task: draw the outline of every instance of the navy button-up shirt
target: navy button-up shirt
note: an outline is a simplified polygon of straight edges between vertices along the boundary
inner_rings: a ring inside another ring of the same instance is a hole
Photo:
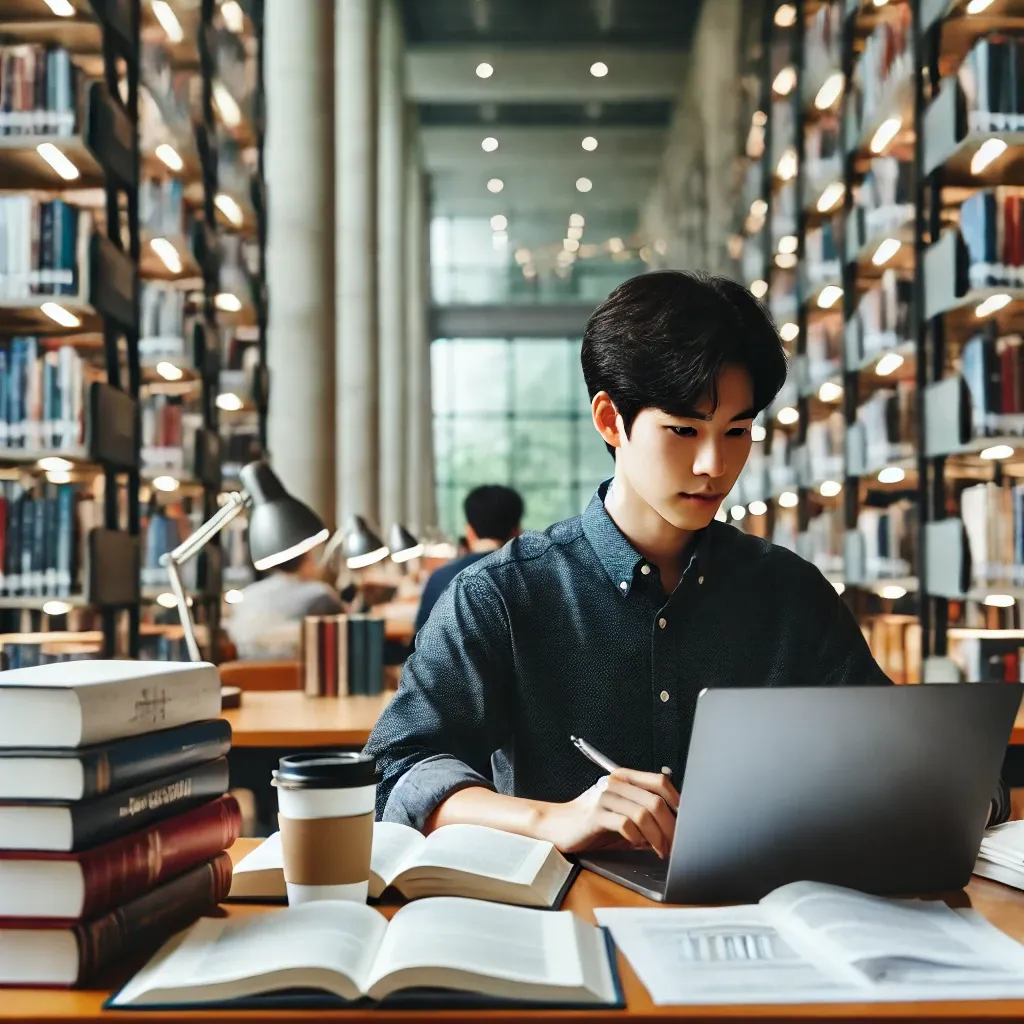
[[[379,721],[366,746],[381,768],[376,815],[420,828],[436,806],[456,790],[477,784],[516,796],[561,802],[575,798],[603,774],[570,744],[570,735],[580,735],[621,765],[653,772],[668,766],[677,785],[682,779],[698,693],[704,688],[890,683],[872,657],[852,614],[816,568],[793,553],[715,521],[698,536],[680,583],[671,595],[664,594],[657,568],[644,560],[615,525],[604,507],[605,483],[582,515],[518,539],[461,572],[447,589],[419,634],[395,697]]]

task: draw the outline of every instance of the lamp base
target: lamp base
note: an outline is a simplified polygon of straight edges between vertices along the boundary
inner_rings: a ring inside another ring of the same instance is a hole
[[[242,697],[242,691],[240,687],[234,686],[221,686],[221,706],[222,710],[234,709],[241,707]]]

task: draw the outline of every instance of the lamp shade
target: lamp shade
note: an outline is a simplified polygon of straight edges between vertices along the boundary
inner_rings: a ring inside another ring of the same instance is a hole
[[[327,539],[329,532],[319,517],[305,504],[288,494],[278,478],[265,462],[252,462],[242,468],[240,476],[241,484],[253,503],[249,513],[249,539],[250,555],[255,568],[262,571],[298,557]]]
[[[343,553],[349,569],[359,569],[375,564],[388,556],[389,551],[380,538],[368,525],[364,517],[356,515],[351,518],[345,528],[342,544]]]
[[[405,562],[423,555],[424,547],[401,523],[394,523],[390,530],[388,538],[388,546],[390,550],[392,560],[397,563]]]

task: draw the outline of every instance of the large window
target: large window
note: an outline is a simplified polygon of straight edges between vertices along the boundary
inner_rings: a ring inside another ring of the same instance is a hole
[[[467,491],[483,483],[503,483],[517,488],[526,504],[525,527],[539,530],[582,511],[599,482],[613,473],[613,462],[591,422],[590,407],[579,364],[579,339],[437,339],[431,349],[438,515],[441,526],[454,537],[464,531],[462,503]]]

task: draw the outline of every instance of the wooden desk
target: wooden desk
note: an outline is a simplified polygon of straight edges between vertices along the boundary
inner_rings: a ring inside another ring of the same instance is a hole
[[[300,691],[248,691],[243,693],[241,708],[224,711],[222,715],[232,726],[232,747],[285,747],[294,749],[327,746],[362,747],[379,717],[393,695],[390,691],[374,696],[336,697],[308,697]]]
[[[626,960],[619,954],[619,968],[627,1004],[627,1011],[487,1011],[397,1013],[374,1010],[299,1011],[286,1015],[288,1020],[362,1022],[381,1024],[402,1020],[461,1021],[584,1021],[598,1018],[640,1020],[678,1018],[690,1021],[733,1019],[767,1021],[893,1020],[910,1019],[957,1021],[1019,1020],[1024,1017],[1024,1001],[814,1005],[789,1007],[765,1006],[714,1007],[655,1007]],[[70,1021],[136,1024],[172,1020],[243,1021],[285,1020],[280,1011],[198,1011],[194,1013],[121,1010],[107,1013],[100,1009],[109,991],[57,991],[12,989],[0,992],[0,1019],[40,1022]],[[973,907],[1017,941],[1024,941],[1024,893],[981,879],[973,879],[966,890]],[[615,884],[584,870],[566,898],[565,907],[592,922],[594,907],[608,906],[651,907],[655,904]],[[265,912],[270,908],[250,905],[227,905],[225,911],[230,917]],[[253,849],[258,840],[239,840],[230,852],[235,861]],[[398,907],[381,908],[389,917]]]

